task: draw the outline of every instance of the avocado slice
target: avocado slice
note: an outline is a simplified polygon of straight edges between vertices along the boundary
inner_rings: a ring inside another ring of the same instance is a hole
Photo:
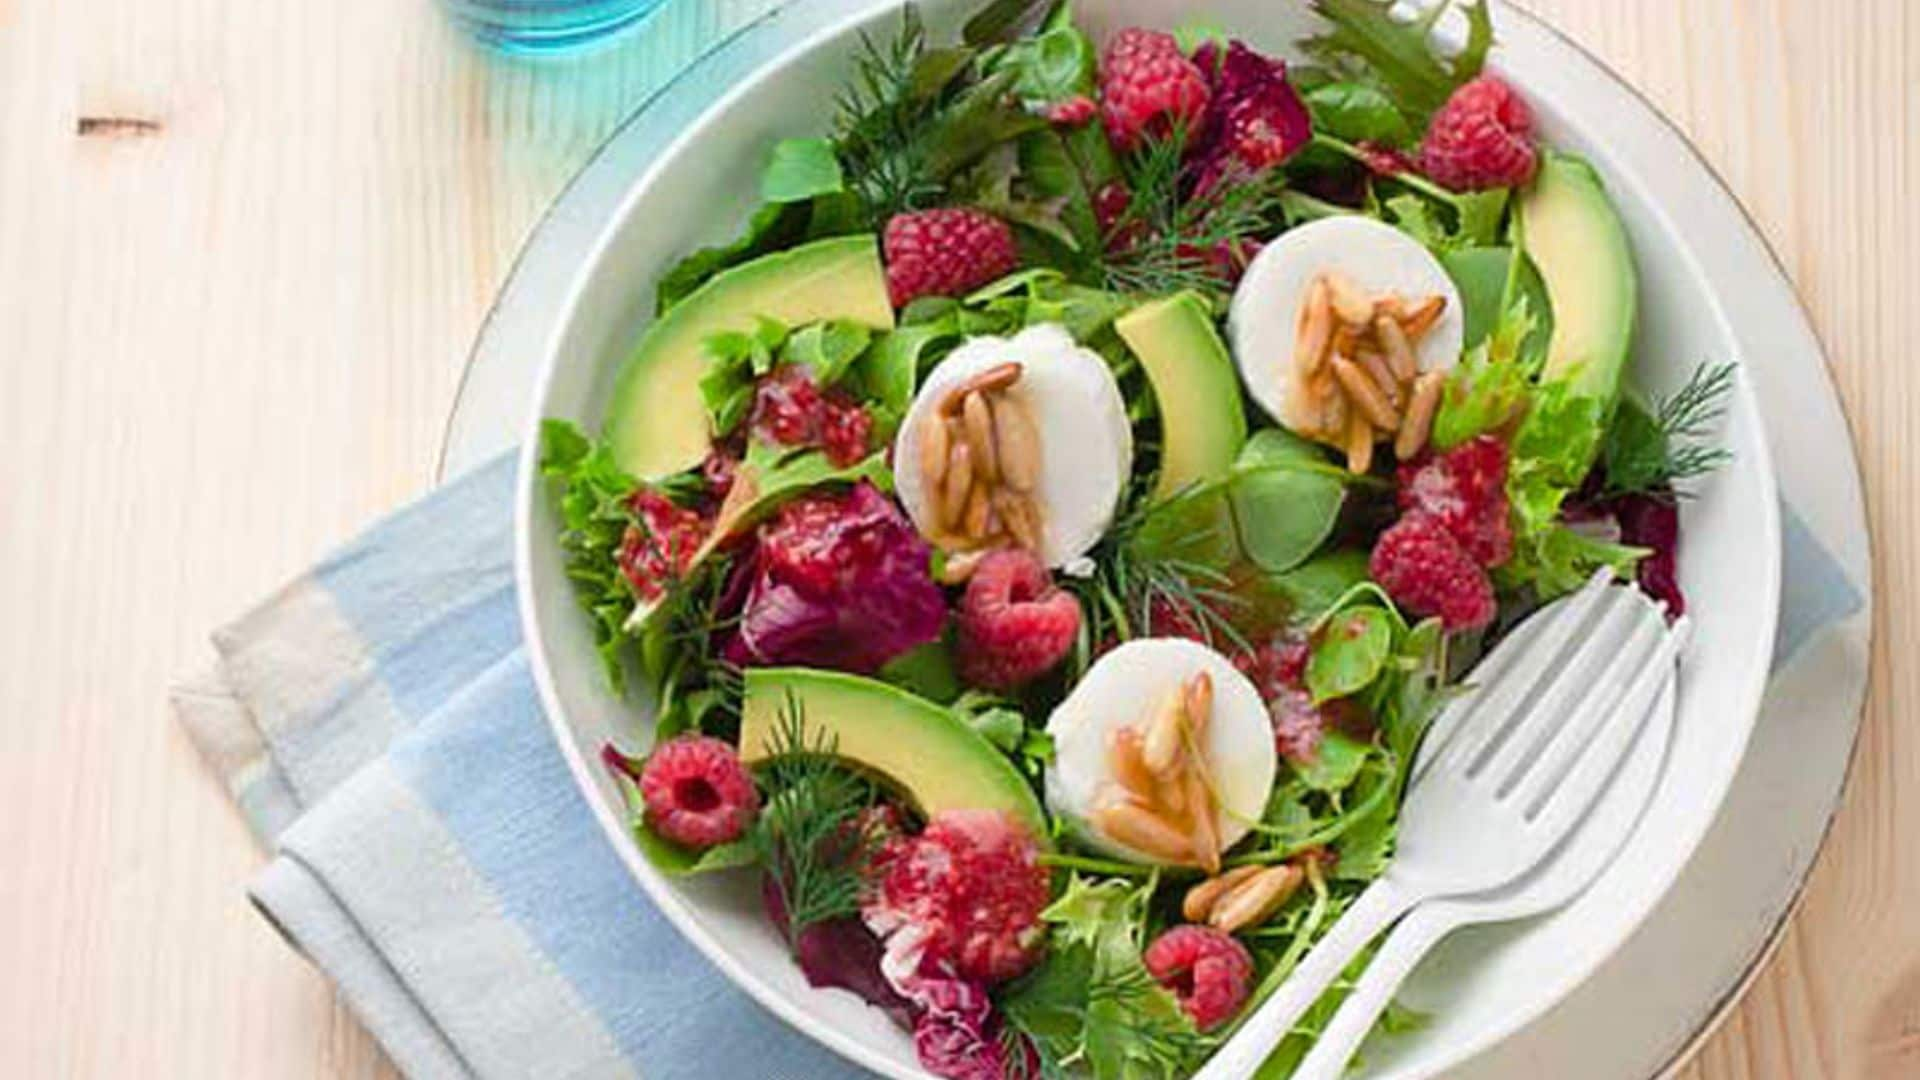
[[[1159,479],[1152,497],[1162,500],[1193,485],[1226,477],[1248,436],[1237,371],[1214,323],[1208,303],[1196,293],[1184,292],[1139,306],[1116,320],[1114,328],[1140,361],[1152,385],[1162,424],[1162,457]]]
[[[1045,815],[1031,786],[1005,755],[948,709],[884,683],[859,676],[807,668],[751,668],[746,671],[740,738],[741,756],[748,765],[765,759],[777,744],[781,718],[790,700],[800,705],[805,739],[832,738],[837,755],[890,783],[928,817],[947,810],[988,809],[1007,811],[1026,824],[1044,847],[1048,833]]]
[[[620,466],[643,481],[660,478],[698,465],[709,449],[710,433],[699,385],[709,366],[704,341],[715,332],[752,330],[758,318],[770,318],[792,326],[828,319],[842,319],[885,330],[894,322],[876,239],[871,235],[826,239],[761,257],[720,273],[670,309],[645,332],[617,375],[604,433]]]
[[[1575,393],[1610,404],[1616,400],[1634,329],[1637,294],[1637,278],[1625,228],[1595,169],[1583,159],[1565,153],[1545,152],[1535,180],[1519,200],[1518,219],[1523,246],[1544,283],[1554,319],[1542,381],[1571,380]]]

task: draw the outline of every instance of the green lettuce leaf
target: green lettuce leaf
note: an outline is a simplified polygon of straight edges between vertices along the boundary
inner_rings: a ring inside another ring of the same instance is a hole
[[[591,617],[596,650],[610,686],[618,696],[626,691],[626,658],[631,644],[621,628],[638,599],[617,563],[617,553],[628,528],[635,524],[628,501],[640,485],[618,465],[610,448],[594,442],[571,423],[550,418],[542,423],[541,471],[548,481],[561,522],[560,542],[565,556],[566,572],[578,601]]]

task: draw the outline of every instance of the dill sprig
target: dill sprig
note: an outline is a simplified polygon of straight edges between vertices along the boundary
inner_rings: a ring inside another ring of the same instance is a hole
[[[1139,294],[1162,294],[1191,289],[1213,296],[1223,295],[1227,287],[1215,262],[1220,248],[1265,233],[1279,207],[1280,190],[1272,175],[1255,177],[1228,171],[1202,190],[1189,190],[1190,173],[1182,159],[1186,133],[1177,127],[1165,136],[1147,139],[1126,163],[1130,193],[1128,203],[1107,231],[1115,249],[1103,263],[1104,285],[1112,291]]]
[[[859,51],[853,61],[853,74],[836,98],[835,138],[850,189],[858,196],[874,220],[880,221],[940,190],[926,179],[919,153],[919,126],[928,105],[927,96],[917,92],[916,73],[926,52],[926,31],[915,4],[903,6],[899,31],[883,44],[863,32]]]
[[[1734,386],[1736,364],[1700,364],[1682,389],[1657,401],[1650,411],[1628,403],[1619,409],[1607,433],[1604,451],[1607,496],[1641,493],[1670,497],[1684,494],[1679,485],[1720,468],[1731,459],[1731,452],[1710,440],[1726,411],[1726,402]]]
[[[857,912],[864,870],[870,861],[878,837],[861,825],[861,814],[876,802],[877,794],[871,783],[848,769],[835,755],[837,740],[824,729],[809,737],[803,704],[790,692],[780,708],[759,780],[768,797],[754,834],[762,864],[774,878],[786,911],[789,944],[796,944],[806,927]]]

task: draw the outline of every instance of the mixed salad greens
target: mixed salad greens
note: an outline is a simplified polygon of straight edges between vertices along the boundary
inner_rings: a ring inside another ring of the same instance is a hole
[[[658,281],[656,318],[624,363],[600,434],[550,420],[543,443],[570,572],[615,688],[651,706],[651,750],[605,755],[630,796],[634,837],[664,874],[755,874],[770,918],[812,983],[856,992],[909,1028],[925,1067],[942,1076],[1184,1077],[1272,990],[1392,856],[1402,790],[1426,725],[1474,658],[1512,622],[1605,566],[1681,611],[1675,564],[1683,487],[1725,461],[1710,439],[1734,370],[1704,365],[1678,395],[1646,402],[1626,388],[1638,285],[1624,227],[1593,167],[1536,141],[1525,101],[1484,66],[1494,33],[1484,2],[1463,6],[1464,48],[1441,50],[1432,13],[1401,22],[1385,0],[1312,0],[1325,26],[1288,65],[1213,27],[1123,31],[1096,45],[1063,0],[992,0],[951,44],[932,41],[911,5],[893,32],[864,42],[825,133],[770,146],[759,209],[734,241],[690,254]],[[1261,1075],[1285,1076],[1345,991],[1336,986],[1269,1060]],[[1421,1018],[1394,1008],[1381,1027],[1403,1031]]]

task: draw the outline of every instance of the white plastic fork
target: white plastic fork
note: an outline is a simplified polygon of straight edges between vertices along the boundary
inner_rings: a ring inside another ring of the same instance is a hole
[[[1661,772],[1674,721],[1677,679],[1668,675],[1636,741],[1653,744],[1659,752],[1624,762],[1593,810],[1540,866],[1505,886],[1472,896],[1437,900],[1416,907],[1395,925],[1354,986],[1292,1074],[1292,1080],[1336,1080],[1421,958],[1450,932],[1464,926],[1520,919],[1553,911],[1581,895],[1614,860],[1640,822]],[[1538,622],[1522,625],[1495,652],[1518,648],[1537,632]],[[1434,735],[1445,738],[1439,726],[1452,717],[1437,719]],[[1421,762],[1432,757],[1423,747]]]
[[[1457,722],[1435,726],[1444,741],[1423,757],[1402,809],[1397,854],[1385,873],[1368,887],[1281,985],[1197,1073],[1194,1080],[1240,1080],[1251,1075],[1360,950],[1394,920],[1424,902],[1484,892],[1508,884],[1538,865],[1587,813],[1637,733],[1689,632],[1685,619],[1668,628],[1663,611],[1631,588],[1611,586],[1599,573],[1581,591],[1535,618],[1549,620],[1536,636],[1484,664],[1475,688],[1447,710]]]

